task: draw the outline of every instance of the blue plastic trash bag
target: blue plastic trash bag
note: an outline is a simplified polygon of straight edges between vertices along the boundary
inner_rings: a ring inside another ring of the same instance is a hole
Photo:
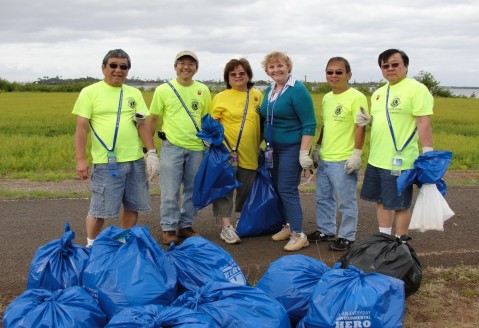
[[[211,145],[218,146],[222,144],[224,140],[224,129],[223,125],[214,119],[210,114],[206,114],[202,119],[202,127],[201,125],[202,130],[197,133],[196,136],[206,142],[210,143]]]
[[[315,287],[322,276],[329,268],[326,264],[316,259],[300,254],[284,256],[271,263],[257,284],[256,287],[265,291],[270,296],[274,298],[282,304],[288,313],[292,326],[296,325],[298,321],[306,315],[310,300]]]
[[[385,234],[376,234],[368,237],[366,239],[355,242],[351,248],[340,258],[341,267],[346,268],[352,265],[368,273],[375,272],[383,274],[403,280],[405,289],[406,296],[410,296],[420,288],[422,277],[422,268],[418,258],[414,250],[409,244],[398,238]]]
[[[178,273],[178,281],[184,290],[196,291],[208,282],[213,281],[219,281],[228,282],[239,285],[248,285],[247,279],[236,262],[230,254],[222,248],[214,243],[200,236],[187,238],[180,246],[171,245],[166,254],[175,266]]]
[[[236,226],[236,230],[239,237],[255,236],[274,233],[280,230],[286,222],[283,213],[281,204],[275,188],[268,170],[264,164],[264,156],[260,156],[259,164],[254,182],[242,209],[241,214]]]
[[[298,323],[297,328],[330,327],[378,327],[401,328],[405,309],[404,287],[401,280],[377,273],[366,274],[362,271],[352,266],[347,269],[339,269],[338,263],[334,268],[324,273],[314,290],[307,315]]]
[[[79,286],[74,286],[54,291],[43,289],[28,289],[14,300],[3,313],[3,319],[2,323],[4,328],[41,328],[64,327],[87,328],[104,327],[106,323],[106,317],[95,300],[86,290]]]
[[[81,276],[89,257],[89,248],[84,247],[74,243],[75,233],[71,231],[68,222],[65,223],[64,233],[61,238],[52,241],[45,245],[38,248],[31,262],[28,276],[27,289],[38,288],[47,289],[52,291],[78,285],[81,285]]]
[[[162,249],[151,236],[147,227],[136,226],[125,230],[111,225],[101,233],[97,238],[91,249],[90,258],[83,275],[83,285],[98,302],[108,318],[126,307],[150,304],[168,305],[177,297],[177,274],[175,268]]]
[[[190,309],[178,307],[157,305],[146,305],[144,306],[140,306],[127,308],[121,311],[112,317],[108,324],[104,328],[136,328],[157,328],[161,327],[190,328],[215,328],[214,321],[210,316]]]
[[[208,113],[202,120],[202,130],[196,135],[203,140],[211,143],[210,147],[206,150],[202,161],[195,177],[193,192],[193,204],[196,209],[202,209],[216,200],[225,197],[235,189],[241,185],[236,179],[230,164],[230,154],[226,147],[222,144],[224,136],[224,129],[222,125],[211,117]]]
[[[422,184],[435,184],[443,196],[445,196],[447,188],[445,181],[442,179],[449,165],[452,158],[452,152],[446,151],[432,151],[421,154],[414,162],[414,167],[411,169],[403,171],[397,180],[397,190],[399,197],[408,185],[416,184],[420,188]]]
[[[256,328],[290,328],[291,326],[285,309],[281,304],[258,288],[247,286],[241,286],[225,282],[209,282],[196,292],[190,291],[186,292],[178,297],[172,305],[184,307],[207,314],[212,317],[217,327]]]

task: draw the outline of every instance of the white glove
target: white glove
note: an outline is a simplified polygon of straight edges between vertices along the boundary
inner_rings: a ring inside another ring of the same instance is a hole
[[[320,144],[316,144],[312,153],[312,157],[313,163],[315,168],[317,168],[319,163],[319,157],[321,145]]]
[[[148,150],[146,159],[147,173],[148,179],[151,181],[156,177],[159,175],[159,170],[160,166],[159,159],[156,152],[156,149]]]
[[[423,147],[422,150],[423,150],[423,154],[430,151],[433,151],[433,148],[431,147]]]
[[[358,149],[354,149],[353,152],[346,162],[343,168],[349,172],[346,173],[351,174],[355,171],[359,170],[361,166],[361,158],[362,150]]]
[[[367,125],[371,120],[371,118],[369,114],[367,113],[363,107],[360,107],[361,111],[357,114],[356,118],[356,122],[358,126],[363,127]]]
[[[309,150],[300,150],[299,157],[299,162],[303,169],[308,169],[313,164],[313,160],[309,157]]]
[[[143,123],[144,123],[146,119],[146,115],[142,112],[136,112],[133,119],[137,128]]]

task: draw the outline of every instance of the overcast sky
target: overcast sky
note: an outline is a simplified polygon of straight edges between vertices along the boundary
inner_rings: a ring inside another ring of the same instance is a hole
[[[187,49],[196,52],[200,60],[199,70],[195,78],[199,80],[221,79],[225,63],[232,58],[247,57],[253,68],[254,80],[268,79],[260,64],[265,55],[274,50],[286,51],[293,60],[293,74],[297,79],[312,81],[325,81],[324,71],[327,60],[333,56],[343,56],[351,62],[354,82],[380,81],[382,77],[377,61],[378,54],[387,48],[400,48],[410,56],[409,76],[413,77],[421,70],[429,72],[444,86],[479,86],[479,1],[452,0],[352,1],[293,0],[243,1],[218,0],[188,1],[166,0],[75,0],[0,0],[0,78],[10,81],[31,82],[46,76],[68,78],[91,77],[102,78],[100,67],[102,59],[109,49],[121,48],[129,53],[133,64],[128,76],[144,79],[174,78],[173,61],[177,51]]]

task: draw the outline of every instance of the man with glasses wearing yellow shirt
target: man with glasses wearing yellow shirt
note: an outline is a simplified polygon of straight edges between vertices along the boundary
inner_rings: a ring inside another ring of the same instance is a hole
[[[157,87],[150,106],[152,130],[156,130],[160,116],[162,120],[161,131],[159,135],[162,140],[160,158],[161,220],[160,224],[163,232],[162,237],[163,244],[169,245],[178,241],[178,237],[186,238],[199,235],[192,228],[197,212],[193,204],[193,189],[195,176],[203,158],[204,146],[201,139],[196,136],[201,127],[201,119],[208,111],[211,101],[211,96],[208,87],[192,78],[198,71],[199,63],[197,55],[191,51],[185,50],[177,53],[174,63],[174,68],[178,77]],[[179,204],[181,188],[182,186],[181,208]]]
[[[313,152],[313,162],[318,165],[316,181],[316,216],[317,230],[307,235],[309,242],[333,241],[329,246],[330,250],[339,251],[344,251],[350,248],[354,242],[357,229],[358,213],[356,194],[359,172],[361,164],[361,156],[365,135],[365,128],[356,124],[356,116],[362,111],[367,114],[368,106],[366,97],[356,89],[349,87],[349,81],[352,76],[350,65],[346,59],[341,57],[333,57],[328,62],[326,68],[326,80],[332,91],[324,96],[322,104],[322,112],[323,124],[318,141]],[[337,233],[336,216],[336,210],[342,213],[340,228]]]
[[[389,82],[374,92],[371,98],[371,112],[372,120],[369,159],[360,196],[364,200],[376,202],[376,208],[379,231],[386,234],[392,234],[392,227],[395,222],[395,235],[405,241],[409,239],[407,235],[411,218],[410,208],[412,199],[412,185],[406,188],[401,196],[397,196],[397,185],[396,180],[403,170],[413,168],[414,160],[419,156],[418,139],[422,145],[423,152],[432,151],[432,129],[430,123],[430,117],[433,113],[433,98],[426,86],[413,79],[407,77],[409,59],[405,52],[397,49],[389,49],[379,54],[378,63],[384,78]],[[358,120],[367,125],[368,117],[358,115]]]
[[[124,229],[131,228],[138,222],[138,212],[150,211],[150,201],[147,177],[151,180],[158,174],[159,162],[154,146],[149,124],[143,122],[150,115],[140,90],[124,84],[132,63],[127,53],[120,48],[108,52],[103,60],[102,69],[104,80],[84,88],[81,92],[74,106],[72,113],[76,115],[75,147],[76,151],[76,171],[82,181],[90,178],[90,171],[86,156],[87,136],[91,129],[91,149],[93,168],[91,173],[91,184],[92,194],[89,213],[86,219],[87,246],[91,246],[100,232],[106,218],[120,216],[120,227]],[[145,165],[142,143],[148,151]],[[122,204],[124,210],[119,214]]]

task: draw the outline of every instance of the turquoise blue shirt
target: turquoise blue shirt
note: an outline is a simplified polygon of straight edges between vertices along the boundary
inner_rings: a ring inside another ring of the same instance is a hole
[[[264,137],[268,142],[271,135],[267,123],[272,121],[273,126],[272,143],[294,144],[301,143],[302,135],[315,135],[316,121],[313,102],[310,94],[306,87],[299,81],[290,78],[291,81],[277,99],[271,101],[270,92],[275,85],[274,83],[267,88],[260,110],[265,126]]]

